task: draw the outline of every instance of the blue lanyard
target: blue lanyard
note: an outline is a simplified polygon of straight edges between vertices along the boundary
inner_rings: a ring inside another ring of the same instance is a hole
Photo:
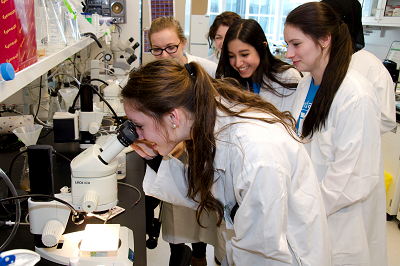
[[[258,83],[254,83],[253,81],[253,92],[259,94],[260,92],[260,84]]]
[[[316,94],[320,86],[321,85],[314,85],[314,81],[312,78],[310,85],[306,98],[301,110],[296,126],[297,131],[299,131],[299,127],[302,119],[303,120],[304,120],[306,115],[311,107],[312,104]]]

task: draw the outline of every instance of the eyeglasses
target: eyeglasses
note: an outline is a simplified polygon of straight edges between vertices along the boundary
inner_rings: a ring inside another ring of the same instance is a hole
[[[154,56],[158,56],[162,54],[163,52],[164,51],[169,54],[172,54],[176,52],[177,51],[179,46],[181,42],[177,45],[172,45],[167,47],[163,49],[159,48],[150,49],[150,51]]]

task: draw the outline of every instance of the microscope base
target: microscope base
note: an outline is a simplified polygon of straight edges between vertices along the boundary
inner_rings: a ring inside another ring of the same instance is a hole
[[[133,237],[133,233],[131,229],[122,226],[120,229],[120,246],[118,250],[118,256],[114,257],[80,257],[80,266],[96,266],[100,264],[107,266],[132,266],[134,258],[133,253],[134,248]],[[79,247],[84,231],[71,233],[62,235],[58,245],[56,247],[48,248],[41,248],[35,247],[35,251],[43,258],[50,261],[63,265],[69,265],[70,258],[79,257]]]

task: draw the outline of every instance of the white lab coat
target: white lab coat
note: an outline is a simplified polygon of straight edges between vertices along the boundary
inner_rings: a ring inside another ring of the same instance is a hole
[[[205,227],[201,227],[197,222],[195,210],[182,206],[174,205],[165,201],[163,204],[162,217],[162,236],[165,242],[176,244],[183,243],[192,243],[203,242],[214,246],[214,256],[220,261],[222,261],[225,255],[225,242],[220,230],[216,227],[217,217],[215,213],[211,213],[210,216],[204,215],[201,216],[201,224]],[[217,66],[215,63],[203,58],[184,53],[189,62],[197,62],[205,69],[208,74],[214,78]]]
[[[331,265],[331,251],[325,211],[316,176],[309,158],[303,146],[292,138],[280,124],[268,124],[260,121],[226,116],[219,112],[214,131],[219,132],[216,143],[216,153],[214,162],[215,174],[215,182],[211,192],[225,207],[224,221],[220,228],[226,240],[227,260],[230,265],[322,265],[327,266]],[[146,194],[174,204],[196,209],[198,204],[186,198],[187,186],[183,163],[174,158],[163,160],[157,173],[147,167],[143,187]],[[237,201],[239,205],[233,225],[229,217],[230,211]]]
[[[217,70],[217,64],[207,59],[196,56],[191,55],[187,53],[184,54],[188,60],[188,63],[192,62],[196,62],[200,64],[206,71],[211,77],[215,78],[216,68]]]
[[[353,54],[350,66],[358,71],[371,82],[378,95],[381,111],[381,120],[380,129],[381,135],[393,129],[396,125],[395,95],[394,88],[394,84],[390,74],[383,64],[377,57],[370,53],[364,50],[361,50]]]
[[[305,145],[315,169],[318,177],[327,215],[334,259],[334,265],[343,265],[382,266],[387,265],[386,239],[385,189],[383,171],[381,167],[381,142],[379,129],[380,119],[380,111],[376,93],[369,82],[357,71],[350,69],[336,94],[331,106],[325,125],[320,131],[315,132],[310,142]],[[307,75],[299,84],[293,114],[297,120],[301,109],[307,95],[311,80],[311,76]]]
[[[277,83],[271,81],[264,76],[264,80],[273,88],[279,93],[285,95],[289,96],[283,97],[276,95],[271,92],[261,88],[260,92],[260,96],[267,101],[273,104],[276,108],[282,112],[287,111],[291,112],[293,107],[294,102],[296,97],[296,88],[290,89],[283,87]],[[293,68],[289,68],[289,69],[282,73],[277,74],[276,77],[279,81],[286,83],[298,83],[301,79],[301,75],[297,70]]]

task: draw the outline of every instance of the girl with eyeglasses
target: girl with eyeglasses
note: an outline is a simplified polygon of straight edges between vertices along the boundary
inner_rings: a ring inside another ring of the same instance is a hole
[[[263,30],[257,21],[250,19],[238,19],[229,28],[225,36],[220,59],[216,74],[217,78],[224,77],[232,77],[239,81],[242,85],[243,89],[252,91],[258,94],[264,99],[268,101],[281,111],[291,111],[295,97],[295,93],[297,85],[301,77],[300,73],[292,66],[274,57],[270,51],[266,37]]]
[[[206,243],[214,245],[214,253],[216,262],[220,262],[225,254],[225,245],[221,236],[215,225],[216,214],[204,215],[201,218],[207,228],[200,227],[196,220],[196,212],[188,208],[173,205],[164,201],[162,213],[162,221],[163,239],[170,243],[171,252],[170,265],[181,265],[180,261],[185,261],[187,252],[190,248],[182,243],[192,243],[192,255],[188,259],[192,266],[203,266],[207,265],[206,256]],[[215,73],[217,64],[206,59],[188,54],[184,52],[187,42],[184,32],[179,21],[171,17],[159,17],[152,22],[148,35],[151,53],[158,59],[169,58],[176,59],[183,64],[191,62],[197,62],[205,69],[210,76],[215,77]],[[183,143],[179,143],[171,153],[173,156],[181,158],[185,156]],[[151,215],[156,205],[159,201],[150,197],[145,198],[149,203],[147,208],[147,213]]]
[[[305,145],[312,162],[318,178],[327,216],[334,261],[334,265],[387,265],[386,236],[385,180],[383,170],[380,130],[380,108],[378,99],[371,83],[359,72],[350,66],[353,51],[351,39],[347,25],[341,20],[330,6],[321,2],[311,2],[299,6],[289,13],[285,21],[284,37],[288,46],[286,57],[292,60],[298,70],[310,72],[298,85],[293,114],[297,121],[297,131],[305,140]]]
[[[185,36],[182,28],[179,21],[178,21],[172,17],[161,17],[154,20],[151,25],[150,29],[148,33],[148,39],[151,47],[150,52],[154,55],[156,59],[167,58],[173,58],[177,59],[183,63],[198,62],[207,72],[210,76],[215,77],[215,73],[217,64],[206,59],[188,54],[189,53],[184,52],[187,44],[187,40]]]

